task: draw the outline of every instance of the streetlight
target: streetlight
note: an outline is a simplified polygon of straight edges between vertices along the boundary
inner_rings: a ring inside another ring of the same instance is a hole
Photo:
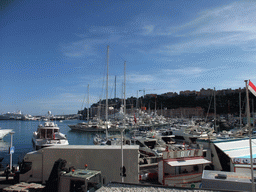
[[[12,171],[12,155],[14,152],[14,147],[12,146],[13,144],[13,134],[16,133],[12,131],[11,133],[10,131],[11,139],[10,152],[10,168]]]
[[[122,184],[124,182],[124,178],[126,175],[125,174],[125,170],[123,156],[123,133],[125,129],[125,125],[121,126],[120,125],[119,129],[121,133],[121,174],[120,174],[122,178]]]

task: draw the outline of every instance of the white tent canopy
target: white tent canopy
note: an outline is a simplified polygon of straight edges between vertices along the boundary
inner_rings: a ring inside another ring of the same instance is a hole
[[[237,140],[233,140],[218,142],[214,142],[215,145],[221,150],[225,153],[231,158],[249,158],[250,156],[250,151],[249,140],[248,138],[246,139]],[[252,139],[252,146],[253,158],[255,158],[256,156],[256,139]]]
[[[212,162],[207,160],[202,158],[203,159],[195,159],[187,160],[173,161],[167,162],[168,165],[173,166],[187,166],[192,165],[207,164]]]

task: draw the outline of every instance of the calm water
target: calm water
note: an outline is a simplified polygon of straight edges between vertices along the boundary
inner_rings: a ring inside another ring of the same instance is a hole
[[[0,120],[0,127],[3,129],[12,129],[15,133],[13,136],[13,145],[15,148],[14,154],[12,156],[13,160],[13,164],[17,164],[19,159],[21,161],[26,153],[33,151],[32,136],[33,132],[37,130],[37,126],[41,123],[41,124],[44,122],[34,121],[26,121],[4,120]],[[56,122],[60,129],[60,132],[67,135],[68,140],[70,145],[88,145],[93,144],[93,140],[95,133],[76,132],[71,130],[68,126],[68,124],[76,124],[83,121],[77,120],[65,120],[62,122]],[[10,161],[9,148],[11,141],[11,136],[7,134],[0,142],[0,157],[5,157],[1,164],[5,167]]]

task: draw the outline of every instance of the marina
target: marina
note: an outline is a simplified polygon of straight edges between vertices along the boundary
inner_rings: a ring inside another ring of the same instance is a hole
[[[67,0],[63,3],[58,1],[12,1],[8,0],[1,5],[1,62],[0,125],[0,191],[82,192],[105,191],[170,191],[174,190],[195,191],[256,191],[256,98],[255,56],[255,30],[256,2],[236,0],[212,1],[113,1],[109,0],[87,1],[75,1]]]
[[[123,135],[124,127],[120,127],[118,132],[109,132],[107,136],[105,132],[88,132],[70,129],[70,124],[77,124],[88,123],[83,120],[43,121],[34,121],[2,120],[0,126],[12,130],[13,141],[12,146],[14,147],[12,157],[9,153],[11,134],[7,135],[0,141],[3,147],[1,148],[0,155],[4,158],[1,163],[3,171],[11,159],[14,166],[19,165],[22,174],[18,175],[21,182],[34,182],[38,183],[45,182],[49,176],[52,165],[60,158],[67,160],[67,167],[75,167],[81,169],[85,164],[94,170],[99,170],[105,180],[104,185],[111,181],[115,182],[136,183],[160,184],[164,186],[183,187],[188,187],[193,186],[197,188],[201,187],[201,181],[204,170],[221,171],[221,170],[241,173],[249,171],[248,146],[248,135],[245,131],[242,135],[230,129],[228,137],[224,137],[220,134],[214,131],[213,123],[207,124],[197,124],[198,120],[194,119],[168,119],[169,125],[165,123],[161,126],[147,126],[147,129],[128,127],[128,132]],[[36,140],[30,141],[33,139],[40,138],[46,141],[35,148]],[[120,168],[122,164],[126,168],[125,172],[126,177],[120,177]],[[65,138],[68,143],[58,143],[60,134]],[[38,165],[43,166],[42,169],[48,170],[48,172],[38,173]],[[27,164],[31,165],[30,169],[22,173]],[[236,150],[242,151],[237,155]],[[44,175],[41,179],[37,175]],[[99,139],[97,144],[95,138]],[[30,134],[34,132],[34,137]],[[124,149],[124,154],[120,154]],[[140,118],[135,119],[139,122]],[[229,148],[232,144],[233,148]]]

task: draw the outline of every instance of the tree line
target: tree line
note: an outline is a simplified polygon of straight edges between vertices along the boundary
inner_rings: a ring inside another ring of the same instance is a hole
[[[185,95],[177,95],[172,97],[168,97],[164,95],[148,95],[137,98],[135,97],[131,97],[126,99],[126,108],[129,109],[141,108],[153,110],[158,110],[184,108],[188,108],[201,107],[205,113],[209,112],[210,113],[214,113],[214,99],[216,106],[216,114],[220,115],[231,114],[236,115],[234,116],[239,116],[240,112],[240,105],[242,114],[245,113],[246,101],[246,94],[244,90],[240,92],[241,97],[238,92],[234,92],[223,95],[216,95],[214,98],[213,94],[209,96]],[[119,110],[123,103],[123,99],[117,98],[108,99],[108,106],[113,108]],[[254,111],[256,103],[254,101],[254,96],[249,92],[250,103],[250,107],[251,111]],[[95,109],[99,108],[99,105],[105,106],[106,100],[102,100],[101,102],[94,103],[89,109]],[[77,112],[84,115],[87,114],[87,108],[83,108],[85,109]]]

